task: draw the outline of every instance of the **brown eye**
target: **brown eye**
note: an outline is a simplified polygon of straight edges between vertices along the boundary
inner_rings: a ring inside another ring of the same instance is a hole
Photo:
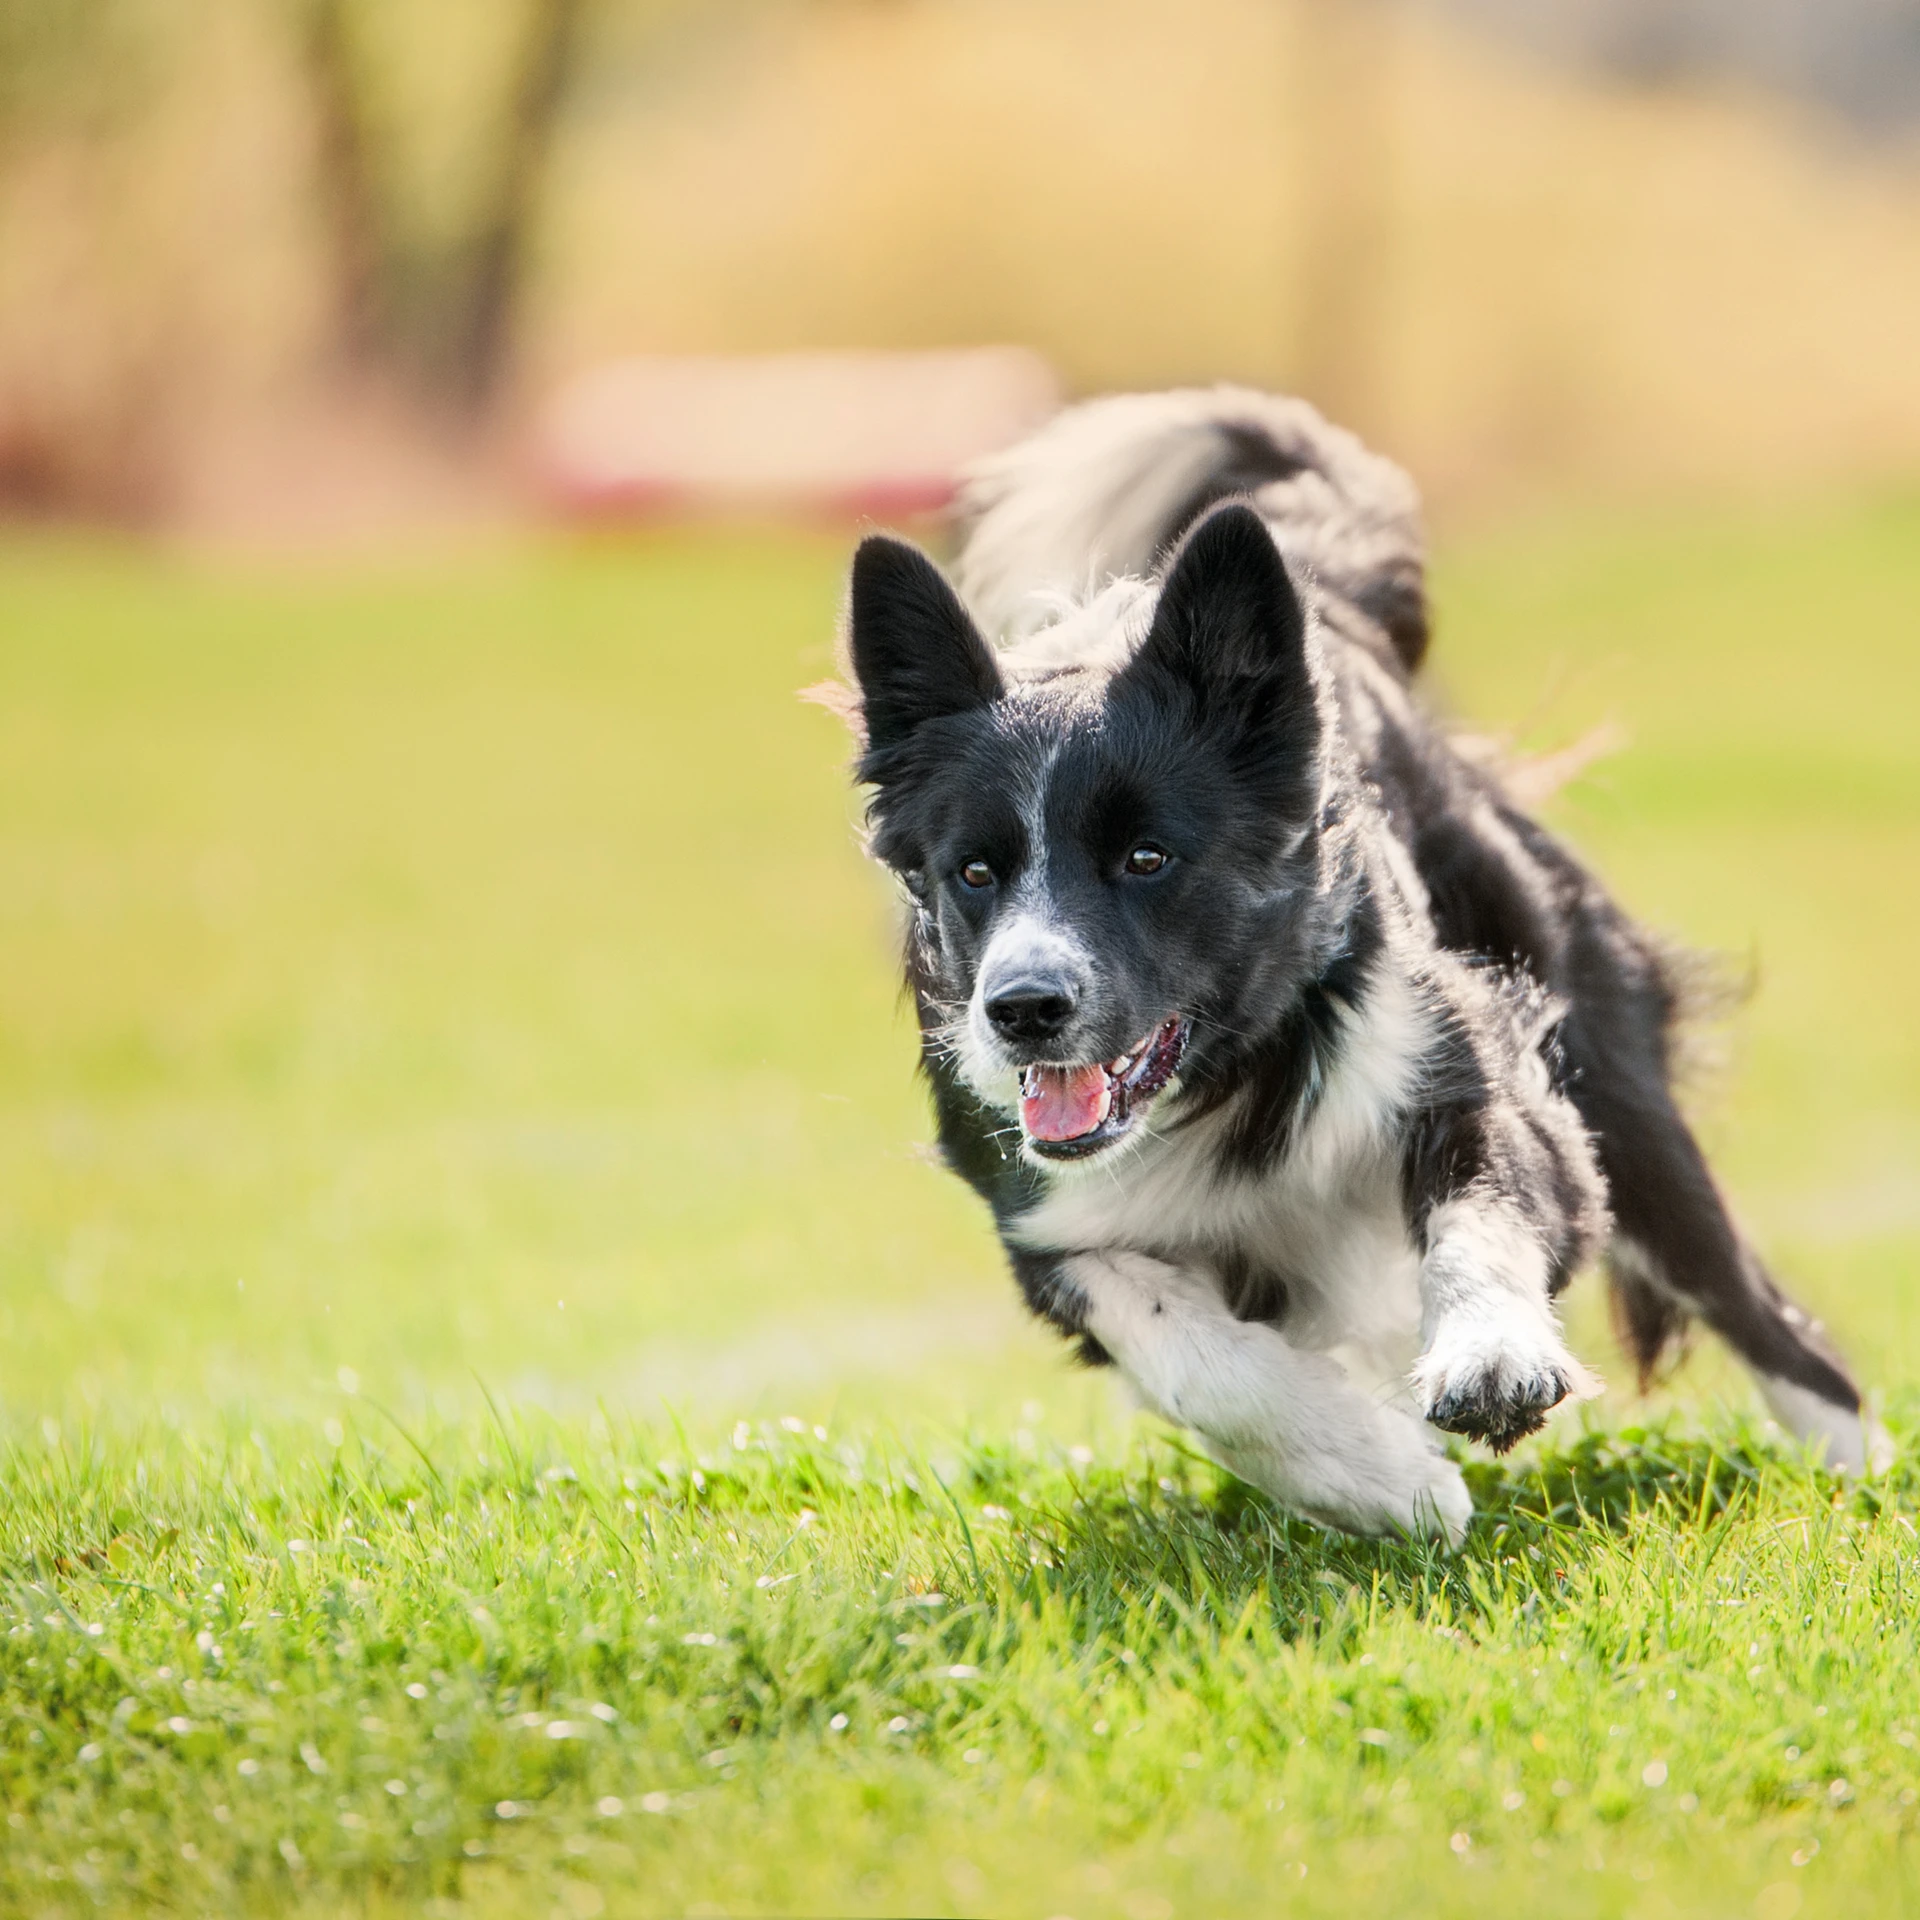
[[[1125,872],[1134,875],[1152,875],[1163,869],[1169,857],[1161,848],[1148,844],[1143,844],[1131,850],[1125,862]]]
[[[963,884],[972,889],[980,889],[989,886],[994,878],[992,870],[985,861],[975,860],[966,863],[960,870],[960,876]]]

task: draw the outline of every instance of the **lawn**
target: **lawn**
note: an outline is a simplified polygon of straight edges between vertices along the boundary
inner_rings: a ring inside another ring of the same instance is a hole
[[[1475,1469],[1484,1516],[1460,1556],[1336,1541],[1285,1520],[1113,1400],[1020,1317],[977,1208],[927,1157],[884,887],[858,860],[835,723],[791,695],[827,670],[844,543],[821,534],[694,533],[332,571],[237,567],[54,537],[0,543],[0,1574],[0,1909],[499,1913],[974,1913],[1138,1920],[1280,1908],[1752,1914],[1919,1910],[1920,1583],[1920,1025],[1909,988],[1920,921],[1920,495],[1762,512],[1542,520],[1456,538],[1437,566],[1439,690],[1463,719],[1548,749],[1612,718],[1629,739],[1552,809],[1642,914],[1753,978],[1694,1103],[1745,1217],[1883,1397],[1903,1453],[1888,1483],[1850,1490],[1807,1472],[1710,1348],[1651,1404],[1635,1398],[1588,1285],[1573,1325],[1613,1390],[1505,1469]]]

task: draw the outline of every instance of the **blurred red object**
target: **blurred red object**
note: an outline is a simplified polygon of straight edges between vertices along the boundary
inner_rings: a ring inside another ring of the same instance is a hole
[[[1057,379],[1041,354],[1019,346],[924,352],[811,352],[761,356],[646,356],[610,363],[573,379],[553,398],[540,422],[539,449],[544,483],[565,511],[599,517],[643,517],[734,510],[897,516],[937,510],[949,502],[964,464],[1015,441],[1046,419],[1061,403]]]

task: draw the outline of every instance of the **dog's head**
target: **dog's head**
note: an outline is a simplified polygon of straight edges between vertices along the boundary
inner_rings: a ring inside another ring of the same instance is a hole
[[[857,775],[872,786],[873,851],[904,881],[915,915],[910,962],[928,1036],[988,1105],[1019,1114],[1027,1152],[1053,1162],[1096,1154],[1135,1134],[1156,1097],[1219,1071],[1302,976],[1315,891],[1324,730],[1304,612],[1266,527],[1248,507],[1228,504],[1197,523],[1168,569],[1145,638],[1117,670],[1008,678],[939,569],[915,548],[886,536],[866,539],[853,562],[849,637],[867,738]]]

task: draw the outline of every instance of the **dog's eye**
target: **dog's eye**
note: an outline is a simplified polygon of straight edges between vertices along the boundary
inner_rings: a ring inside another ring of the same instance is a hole
[[[971,860],[961,867],[960,876],[963,884],[972,889],[982,889],[992,884],[994,877],[991,867],[983,860]]]
[[[1150,844],[1141,844],[1130,851],[1125,862],[1125,872],[1134,875],[1150,875],[1160,872],[1167,863],[1168,855],[1161,849]]]

